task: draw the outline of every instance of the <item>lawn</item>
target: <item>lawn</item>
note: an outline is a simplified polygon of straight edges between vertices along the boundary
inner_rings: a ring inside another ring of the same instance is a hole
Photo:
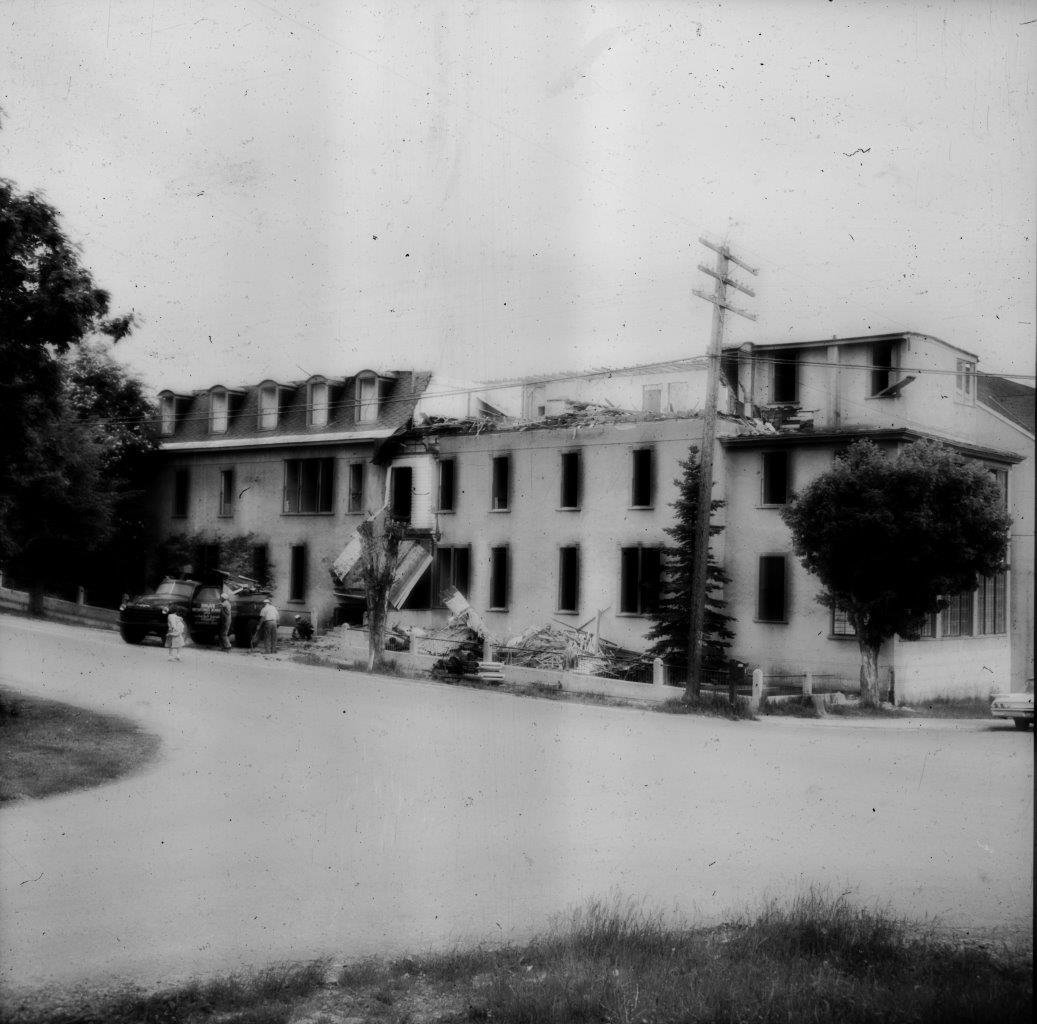
[[[121,716],[101,714],[63,703],[26,696],[0,688],[0,803],[26,798],[36,798],[104,784],[137,769],[152,759],[159,748],[159,739]]]
[[[822,1024],[985,1022],[1004,1024],[1031,1020],[1033,996],[1029,953],[959,941],[813,890],[784,905],[773,903],[745,918],[720,927],[698,929],[671,923],[631,902],[590,905],[528,943],[358,961],[332,971],[327,961],[293,964],[149,994],[127,991],[93,995],[49,993],[0,1005],[3,1018],[13,1024],[128,1024],[139,1021],[192,1024],[213,1020],[259,1024],[337,1024],[360,1021],[399,1024],[496,1021],[502,1024],[559,1024],[617,1022],[664,1024],[812,1021]]]

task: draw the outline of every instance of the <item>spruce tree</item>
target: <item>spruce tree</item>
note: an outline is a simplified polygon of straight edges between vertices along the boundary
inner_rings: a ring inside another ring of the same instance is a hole
[[[692,445],[687,460],[679,460],[681,475],[675,482],[679,495],[671,506],[674,510],[674,525],[664,530],[673,543],[662,548],[662,566],[658,607],[652,616],[654,623],[646,637],[654,642],[648,653],[654,657],[684,662],[689,660],[689,632],[691,616],[691,590],[695,547],[694,536],[697,512],[700,469],[697,446]],[[722,587],[729,579],[711,557],[707,569],[707,590],[703,663],[704,667],[716,667],[722,664],[733,633],[727,626],[734,619],[724,612],[726,604],[721,595]],[[718,534],[724,527],[710,523],[711,536]],[[721,500],[711,502],[711,513],[723,507]]]

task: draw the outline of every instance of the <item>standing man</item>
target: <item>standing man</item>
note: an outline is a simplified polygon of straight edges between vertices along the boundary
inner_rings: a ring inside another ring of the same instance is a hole
[[[229,637],[230,631],[232,614],[231,603],[227,594],[223,592],[220,599],[219,624],[219,634],[221,650],[228,653],[232,649]]]
[[[265,598],[260,615],[262,633],[266,653],[276,653],[277,647],[277,631],[279,620],[279,613],[269,598]]]

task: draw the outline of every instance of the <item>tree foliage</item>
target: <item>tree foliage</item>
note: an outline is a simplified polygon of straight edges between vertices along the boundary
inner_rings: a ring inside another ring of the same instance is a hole
[[[74,568],[81,572],[84,561],[129,524],[120,519],[131,486],[127,474],[130,461],[148,445],[126,425],[148,407],[139,385],[100,349],[88,353],[80,348],[90,336],[106,335],[118,342],[133,329],[134,315],[109,316],[109,294],[97,286],[62,229],[57,212],[37,195],[19,193],[10,181],[0,180],[0,405],[0,429],[5,442],[0,448],[0,563],[37,589],[67,579]]]
[[[689,648],[695,542],[695,525],[698,512],[698,495],[700,472],[697,446],[691,446],[687,459],[678,462],[682,475],[674,482],[678,489],[677,499],[672,503],[674,523],[664,531],[674,543],[664,547],[662,553],[662,571],[658,607],[652,616],[654,622],[647,635],[654,643],[648,652],[653,656],[674,660],[690,659]],[[733,634],[728,625],[734,619],[725,613],[726,604],[722,596],[722,586],[730,580],[710,556],[707,567],[707,593],[704,623],[703,666],[722,665]],[[724,527],[710,523],[711,537],[719,534]],[[721,500],[711,502],[711,514],[724,506]]]
[[[813,480],[781,513],[793,536],[794,549],[805,568],[818,577],[824,588],[819,602],[844,612],[856,632],[864,660],[863,697],[872,704],[877,696],[877,679],[872,678],[880,645],[895,634],[908,637],[917,631],[925,616],[946,606],[946,596],[975,589],[979,577],[1003,570],[1011,520],[993,475],[981,464],[970,462],[935,442],[919,441],[896,452],[885,452],[867,440],[854,443],[827,473]]]

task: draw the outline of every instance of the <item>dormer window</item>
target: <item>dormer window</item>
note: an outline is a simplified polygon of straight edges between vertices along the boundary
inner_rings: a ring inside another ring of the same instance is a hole
[[[311,381],[308,386],[308,425],[313,426],[327,426],[329,418],[329,385],[324,379],[318,378]]]
[[[357,406],[356,413],[356,423],[372,423],[377,421],[379,416],[379,379],[374,373],[366,373],[358,376],[356,383]]]
[[[958,359],[956,365],[956,378],[955,397],[956,401],[966,404],[973,404],[975,393],[975,381],[976,363],[970,360]]]
[[[215,388],[210,393],[210,414],[209,425],[211,433],[225,433],[228,426],[228,395],[226,390],[222,388]]]
[[[277,427],[279,415],[279,386],[273,382],[260,385],[259,392],[259,402],[258,425],[260,430],[272,430]]]
[[[174,434],[176,423],[176,396],[168,392],[160,395],[160,429],[162,435],[167,436]]]

